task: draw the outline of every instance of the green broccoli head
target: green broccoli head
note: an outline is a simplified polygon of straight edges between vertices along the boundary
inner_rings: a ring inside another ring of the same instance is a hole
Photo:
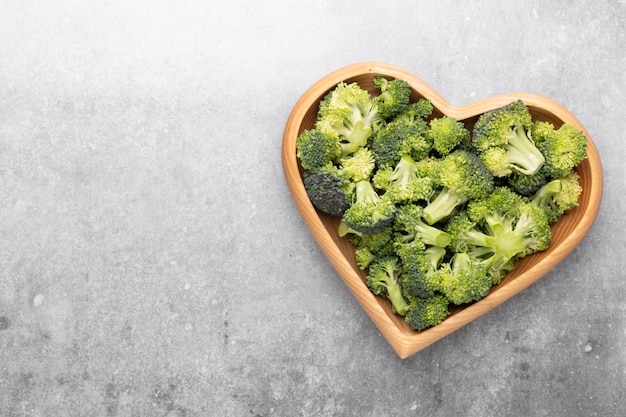
[[[325,135],[317,129],[303,131],[296,139],[297,156],[300,160],[301,164],[304,169],[312,169],[322,167],[329,163],[337,161],[341,155],[341,147],[338,138]]]
[[[342,222],[352,229],[364,234],[373,234],[381,231],[392,224],[395,218],[396,206],[394,202],[388,196],[382,195],[378,195],[374,189],[371,182],[367,180],[355,182],[355,190],[353,204],[342,214]]]
[[[531,202],[544,210],[550,223],[554,223],[567,211],[579,205],[579,198],[582,192],[582,188],[579,181],[579,176],[577,172],[573,170],[563,177],[555,179],[547,183],[538,190],[531,198]]]
[[[356,182],[370,179],[375,169],[375,163],[373,153],[366,147],[364,147],[359,149],[351,155],[340,160],[340,165],[342,170],[350,180]]]
[[[426,138],[426,122],[420,119],[416,122],[410,123],[394,119],[379,129],[371,139],[369,146],[373,152],[377,167],[392,167],[396,165],[402,156],[408,156],[416,160],[420,160],[428,156],[432,147],[432,143]]]
[[[538,207],[506,187],[498,187],[492,194],[485,198],[471,201],[468,205],[467,210],[468,215],[479,226],[464,234],[469,244],[489,249],[495,254],[502,257],[506,261],[524,256],[547,248],[552,237],[550,225],[545,212]]]
[[[409,85],[406,81],[399,79],[392,79],[390,80],[381,76],[374,76],[373,81],[374,87],[378,89],[381,93],[374,99],[377,101],[380,115],[384,120],[389,120],[406,110],[410,103],[410,99],[411,89]]]
[[[353,153],[367,144],[368,139],[383,121],[378,108],[378,102],[365,90],[356,83],[349,83],[341,82],[322,99],[319,106],[315,128],[324,134],[339,141],[342,151],[340,155],[344,157]]]
[[[423,330],[441,323],[450,315],[449,306],[449,301],[443,294],[435,294],[427,298],[421,298],[417,297],[411,298],[410,303],[405,316],[405,320],[413,330]]]
[[[444,248],[436,246],[427,247],[419,242],[414,242],[395,244],[396,253],[402,262],[401,284],[404,291],[411,296],[425,298],[433,295],[439,288],[439,281],[435,273],[443,261],[447,251]]]
[[[438,290],[449,299],[452,304],[459,305],[476,301],[486,296],[493,284],[492,278],[488,275],[487,267],[480,259],[471,257],[467,252],[461,252],[453,255],[450,262],[441,264],[441,266],[435,273],[439,285]]]
[[[494,179],[492,174],[488,171],[479,157],[469,151],[457,150],[439,160],[440,164],[438,171],[438,181],[442,187],[436,195],[424,209],[424,219],[430,224],[434,224],[451,215],[463,204],[469,200],[483,198],[494,190]]]
[[[583,160],[587,157],[587,138],[584,132],[579,130],[570,124],[564,124],[556,130],[551,123],[539,121],[533,124],[532,134],[536,141],[538,147],[545,158],[545,166],[547,174],[553,178],[558,178],[566,175]]]
[[[520,99],[505,106],[482,113],[477,120],[472,131],[472,145],[488,169],[497,177],[504,177],[510,175],[514,170],[529,175],[536,173],[546,160],[531,138],[532,117],[528,108]]]
[[[307,194],[313,205],[319,210],[327,214],[335,216],[341,216],[351,205],[353,200],[354,184],[345,173],[336,166],[330,163],[325,166],[305,171],[303,175],[303,183]]]
[[[399,260],[394,256],[387,256],[375,259],[370,265],[366,279],[367,286],[374,294],[385,297],[391,302],[393,312],[403,316],[405,315],[409,307],[408,303],[404,297],[399,281],[399,277],[401,270],[401,266]]]
[[[392,200],[398,204],[402,204],[414,202],[421,200],[427,200],[433,192],[434,188],[434,184],[432,178],[427,176],[420,176],[417,163],[409,156],[404,154],[394,168],[386,166],[377,170],[373,178],[373,184],[376,188],[384,191]]]
[[[495,284],[512,268],[514,261],[529,254],[547,249],[552,237],[549,220],[545,212],[536,205],[531,203],[508,188],[504,187],[497,187],[491,195],[483,199],[473,200],[468,203],[467,210],[456,215],[447,222],[444,229],[451,237],[450,249],[458,253],[466,253],[470,256],[479,260],[487,269],[487,273]]]
[[[447,155],[455,149],[468,149],[470,141],[470,133],[463,123],[458,121],[454,118],[446,116],[433,119],[429,122],[428,136],[432,144],[433,149],[441,156]]]

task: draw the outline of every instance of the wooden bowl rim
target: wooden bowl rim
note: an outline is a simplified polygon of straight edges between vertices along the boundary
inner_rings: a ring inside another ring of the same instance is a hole
[[[330,73],[311,86],[297,101],[288,118],[283,137],[282,150],[283,169],[289,189],[307,227],[344,282],[400,358],[406,358],[455,331],[522,291],[547,273],[574,250],[591,228],[599,211],[603,188],[602,166],[596,146],[584,126],[564,107],[552,99],[536,94],[522,92],[502,94],[479,100],[463,106],[453,106],[420,78],[399,67],[382,62],[370,61],[347,65]],[[467,306],[437,326],[421,331],[403,332],[363,282],[326,230],[319,215],[308,198],[301,179],[301,170],[296,155],[295,140],[300,133],[303,119],[310,110],[326,93],[340,82],[364,76],[380,75],[406,80],[421,96],[430,100],[434,108],[451,117],[464,120],[519,99],[523,100],[528,106],[539,108],[578,128],[586,134],[588,139],[587,161],[593,186],[583,192],[589,193],[588,204],[580,207],[580,220],[559,245],[549,248],[549,254],[512,281],[480,300]]]

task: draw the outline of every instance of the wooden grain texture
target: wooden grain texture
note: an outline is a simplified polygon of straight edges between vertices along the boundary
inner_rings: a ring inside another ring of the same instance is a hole
[[[400,358],[408,357],[458,329],[491,310],[520,292],[543,276],[564,259],[583,239],[590,229],[597,215],[601,203],[603,184],[602,167],[598,152],[589,134],[578,120],[565,107],[550,99],[539,95],[524,93],[510,93],[496,96],[459,107],[451,105],[421,79],[398,67],[381,62],[361,62],[344,67],[325,76],[306,91],[295,105],[288,119],[284,132],[282,147],[282,158],[285,177],[295,203],[312,235],[347,286]],[[439,325],[422,331],[416,331],[410,328],[401,317],[393,314],[388,301],[373,294],[365,284],[366,272],[359,269],[354,259],[354,249],[345,238],[340,238],[337,233],[339,219],[319,212],[314,208],[307,195],[302,180],[302,170],[296,155],[296,139],[303,130],[313,128],[320,100],[341,81],[355,82],[375,95],[372,78],[377,75],[403,79],[412,86],[412,102],[422,97],[430,100],[434,107],[433,116],[447,115],[463,121],[469,129],[481,113],[520,99],[526,103],[534,119],[548,121],[558,127],[564,123],[569,123],[584,132],[588,139],[587,159],[580,163],[577,168],[583,190],[578,206],[562,217],[553,227],[553,238],[550,246],[546,251],[528,256],[517,262],[515,268],[481,300],[468,305],[451,308],[451,315]]]

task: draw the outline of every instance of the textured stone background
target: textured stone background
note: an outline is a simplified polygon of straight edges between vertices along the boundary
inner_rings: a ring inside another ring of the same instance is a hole
[[[624,0],[564,1],[309,1],[111,1],[106,2],[2,0],[0,4],[0,416],[477,416],[626,416],[626,316],[624,188],[624,104],[626,100],[626,4]],[[332,268],[301,221],[283,178],[280,154],[282,132],[291,108],[303,92],[326,73],[348,64],[367,60],[385,61],[407,69],[427,82],[452,104],[461,105],[499,93],[522,91],[547,95],[565,106],[585,125],[601,153],[605,174],[604,202],[596,222],[585,240],[562,264],[518,296],[455,333],[406,360],[399,360]]]

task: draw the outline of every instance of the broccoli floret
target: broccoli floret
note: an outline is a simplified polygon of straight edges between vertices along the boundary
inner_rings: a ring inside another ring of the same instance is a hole
[[[403,111],[410,105],[410,99],[411,89],[409,85],[406,81],[399,79],[387,79],[381,76],[374,76],[373,81],[374,87],[378,89],[381,93],[375,98],[378,103],[379,112],[382,118],[386,120],[390,120]]]
[[[303,131],[296,139],[297,156],[300,160],[301,164],[304,169],[310,169],[322,167],[332,162],[336,162],[341,155],[341,147],[337,138],[328,136],[323,134],[317,129]]]
[[[579,176],[577,172],[572,170],[570,173],[561,178],[550,181],[538,190],[531,199],[531,202],[543,209],[546,213],[550,223],[554,223],[567,211],[579,205],[579,198],[582,192],[582,188],[579,182]]]
[[[564,124],[556,130],[550,122],[537,121],[533,124],[532,133],[535,139],[537,146],[545,157],[545,166],[547,174],[553,178],[558,178],[566,175],[583,160],[587,157],[587,139],[585,134],[570,124]]]
[[[504,178],[503,184],[507,186],[517,193],[524,196],[530,196],[537,192],[539,189],[549,181],[550,177],[546,171],[546,166],[545,163],[537,173],[531,175],[527,175],[515,170],[510,176]]]
[[[394,243],[392,237],[393,229],[389,227],[381,231],[371,235],[363,235],[361,234],[359,239],[355,239],[353,234],[350,238],[355,249],[355,256],[357,264],[360,269],[366,269],[369,265],[372,262],[379,257],[393,255],[395,252]]]
[[[351,205],[342,215],[342,221],[350,228],[364,234],[373,234],[381,231],[392,224],[395,218],[396,206],[392,200],[386,195],[379,196],[374,189],[371,182],[367,180],[363,180],[355,183],[354,199]]]
[[[506,258],[499,253],[491,246],[481,246],[474,242],[474,238],[480,241],[484,238],[484,232],[469,216],[466,210],[457,214],[448,220],[445,227],[446,232],[450,234],[451,238],[450,248],[453,253],[467,253],[474,260],[480,263],[485,269],[487,274],[494,285],[500,282],[507,272],[513,268],[514,260]]]
[[[356,182],[363,180],[369,180],[374,172],[375,164],[374,158],[372,153],[368,148],[364,147],[359,149],[351,155],[342,159],[340,163],[342,170],[351,181]]]
[[[353,200],[354,184],[345,173],[332,163],[329,163],[322,167],[309,170],[303,173],[303,183],[308,196],[314,206],[319,210],[325,213],[335,216],[341,216],[351,205]]]
[[[445,156],[457,148],[466,149],[469,147],[470,139],[470,133],[464,124],[451,117],[443,116],[443,117],[432,119],[429,124],[428,135],[432,144],[433,149],[441,156]]]
[[[418,170],[418,166],[414,160],[408,155],[403,155],[395,167],[390,167],[386,166],[377,170],[373,178],[373,184],[376,188],[384,191],[396,203],[401,204],[415,202],[419,200],[427,200],[433,192],[433,178],[420,176]]]
[[[380,128],[372,138],[369,146],[373,152],[377,167],[392,167],[396,165],[402,156],[409,156],[415,160],[419,160],[428,156],[432,148],[432,144],[426,137],[426,122],[420,119],[411,123],[395,119]]]
[[[414,297],[410,299],[408,308],[405,316],[405,320],[413,330],[423,330],[441,323],[449,316],[449,301],[443,294],[435,294],[427,298]]]
[[[440,166],[438,170],[438,180],[442,187],[438,193],[425,207],[423,215],[425,220],[432,225],[451,215],[461,205],[472,199],[483,198],[494,190],[494,178],[477,156],[469,151],[461,150],[456,150],[440,160]]]
[[[356,83],[349,83],[341,82],[322,99],[319,106],[315,128],[324,134],[339,141],[342,151],[340,156],[344,157],[353,153],[367,144],[368,139],[383,121],[378,109],[378,102],[372,97],[368,91],[362,88]]]
[[[403,122],[409,124],[417,124],[424,125],[425,128],[427,128],[427,124],[426,119],[432,114],[433,110],[432,104],[429,100],[424,98],[420,98],[420,99],[413,103],[409,104],[406,109],[395,117],[394,120]]]
[[[444,248],[449,244],[451,239],[449,235],[439,228],[426,223],[423,218],[424,208],[416,204],[406,204],[400,206],[397,211],[393,228],[397,233],[394,239],[397,243],[407,243],[418,240],[429,246],[436,246]]]
[[[450,261],[442,264],[440,268],[434,273],[438,286],[438,290],[450,300],[453,304],[458,305],[476,301],[484,297],[489,291],[493,284],[492,278],[488,275],[487,267],[480,259],[471,257],[467,252],[461,252],[453,255]]]
[[[400,263],[397,257],[391,256],[377,258],[370,264],[366,280],[367,285],[374,294],[386,297],[391,303],[393,312],[403,316],[406,314],[409,306],[402,292],[402,289],[398,280],[400,275],[401,267]]]
[[[532,118],[527,106],[520,99],[505,106],[482,113],[477,120],[472,131],[472,144],[488,169],[497,177],[504,177],[509,175],[514,171],[518,171],[530,176],[537,172],[545,162],[545,158],[533,141],[531,136]]]
[[[446,254],[446,250],[442,247],[434,246],[427,247],[422,243],[418,241],[395,245],[396,252],[402,263],[401,285],[404,291],[411,296],[425,298],[433,295],[439,288],[438,279],[434,273],[440,266]]]
[[[497,283],[506,271],[510,270],[513,261],[529,254],[547,249],[552,237],[550,225],[546,213],[536,205],[529,202],[506,187],[499,187],[489,196],[483,199],[469,201],[466,211],[460,213],[451,219],[446,225],[445,230],[451,237],[451,247],[456,252],[465,252],[474,258],[481,259],[487,267],[492,278]]]

